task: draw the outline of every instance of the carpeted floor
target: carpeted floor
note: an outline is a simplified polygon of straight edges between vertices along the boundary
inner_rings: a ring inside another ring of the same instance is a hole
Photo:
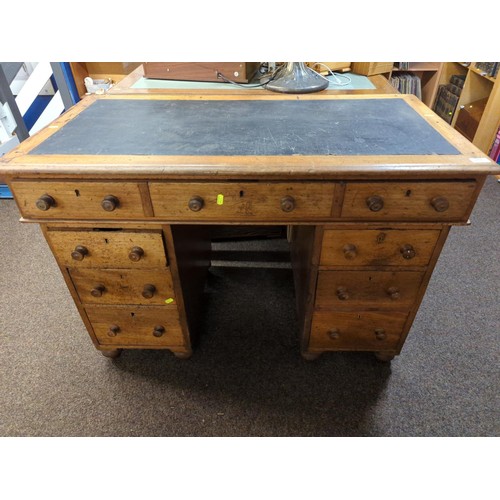
[[[291,270],[286,267],[267,268],[213,267],[207,289],[203,319],[204,333],[191,360],[179,360],[166,351],[126,351],[116,360],[107,359],[94,349],[37,224],[18,224],[19,215],[13,200],[0,200],[0,436],[499,436],[500,432],[500,244],[500,185],[492,177],[486,184],[471,218],[472,226],[453,228],[436,268],[420,310],[401,355],[389,365],[376,362],[370,353],[327,353],[312,363],[300,359]]]

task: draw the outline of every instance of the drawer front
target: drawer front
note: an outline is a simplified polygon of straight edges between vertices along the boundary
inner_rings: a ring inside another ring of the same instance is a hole
[[[148,346],[183,346],[184,342],[177,309],[170,307],[148,306],[136,307],[88,306],[85,310],[98,340],[101,345]]]
[[[430,221],[458,221],[467,219],[476,188],[476,183],[472,181],[462,182],[423,182],[352,182],[347,184],[341,214],[342,218],[373,220],[407,220]]]
[[[316,311],[313,316],[309,348],[313,349],[340,350],[370,350],[377,351],[394,349],[398,345],[407,317],[407,313],[395,312],[388,313],[372,312],[336,312]]]
[[[61,265],[68,267],[75,267],[132,268],[161,268],[168,265],[161,232],[107,231],[80,231],[52,230],[47,232],[47,237],[56,257]]]
[[[138,183],[126,182],[73,182],[13,181],[12,187],[22,215],[27,218],[60,219],[117,219],[140,218],[145,217],[140,190]]]
[[[331,216],[335,183],[298,183],[294,184],[274,183],[168,183],[151,182],[149,188],[155,217],[165,217],[170,219],[195,220],[212,219],[239,220],[243,219],[247,221],[272,219],[284,221],[307,218],[325,218]]]
[[[128,269],[121,270],[117,269],[96,269],[72,268],[69,273],[77,291],[82,304],[133,304],[154,305],[175,304],[175,299],[172,282],[172,277],[169,269],[159,269],[155,270],[143,269],[132,270]]]
[[[440,234],[440,230],[404,230],[382,229],[380,230],[325,230],[323,238],[320,265],[327,266],[363,266],[367,265],[378,266],[426,266],[429,262]]]
[[[423,272],[360,271],[320,271],[318,277],[315,308],[347,309],[358,308],[368,309],[373,308],[398,309],[409,309],[416,299],[424,274]]]

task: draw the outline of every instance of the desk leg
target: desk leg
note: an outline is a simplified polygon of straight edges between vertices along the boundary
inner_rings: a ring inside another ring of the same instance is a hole
[[[374,352],[374,354],[377,360],[383,362],[389,362],[393,360],[396,354],[389,352],[379,351],[381,352]]]
[[[110,358],[116,358],[120,356],[122,351],[122,349],[113,349],[111,350],[102,350],[100,351],[103,356]]]
[[[316,353],[306,352],[302,352],[301,355],[306,361],[313,361],[317,359],[323,353]]]

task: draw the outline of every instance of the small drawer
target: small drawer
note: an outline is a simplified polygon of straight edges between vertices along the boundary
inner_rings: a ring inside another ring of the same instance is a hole
[[[141,231],[81,230],[74,231],[66,230],[50,230],[45,234],[59,263],[66,267],[83,267],[90,268],[94,267],[111,268],[160,268],[168,265],[161,232],[149,231],[151,232]]]
[[[349,182],[346,187],[341,215],[342,218],[370,220],[385,220],[442,221],[466,221],[471,209],[471,203],[476,191],[476,185],[475,181],[453,182]]]
[[[376,308],[395,309],[409,309],[416,299],[423,278],[424,272],[361,271],[319,271],[315,307],[319,309],[323,308],[336,309],[351,309],[355,308],[370,309]]]
[[[175,307],[175,299],[172,282],[172,277],[169,268],[152,270],[146,269],[139,269],[135,270],[127,269],[96,269],[72,268],[69,273],[77,291],[82,304],[126,304],[159,305],[171,304]]]
[[[367,265],[378,266],[426,266],[429,262],[437,242],[440,232],[439,230],[396,230],[392,229],[340,230],[324,230],[320,262],[321,266],[363,266]]]
[[[313,316],[309,348],[313,349],[317,348],[331,350],[364,350],[375,351],[395,349],[399,342],[407,317],[407,313],[397,312],[386,313],[376,312],[336,312],[316,311]]]
[[[272,221],[326,218],[331,216],[335,184],[322,182],[318,183],[194,183],[169,183],[151,182],[149,188],[155,217],[164,217],[174,220],[237,220],[246,219],[244,221],[273,219]]]
[[[145,217],[139,184],[131,182],[79,182],[13,181],[12,188],[23,217],[42,219],[120,219],[141,218]]]
[[[85,310],[99,343],[103,345],[126,346],[181,346],[185,345],[177,309],[173,308],[156,306],[129,307],[105,306],[88,306]]]

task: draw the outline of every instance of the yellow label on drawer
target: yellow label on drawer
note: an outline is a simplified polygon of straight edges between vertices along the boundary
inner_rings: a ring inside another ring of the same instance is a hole
[[[224,201],[224,195],[220,194],[218,194],[217,197],[217,205],[223,205]]]

